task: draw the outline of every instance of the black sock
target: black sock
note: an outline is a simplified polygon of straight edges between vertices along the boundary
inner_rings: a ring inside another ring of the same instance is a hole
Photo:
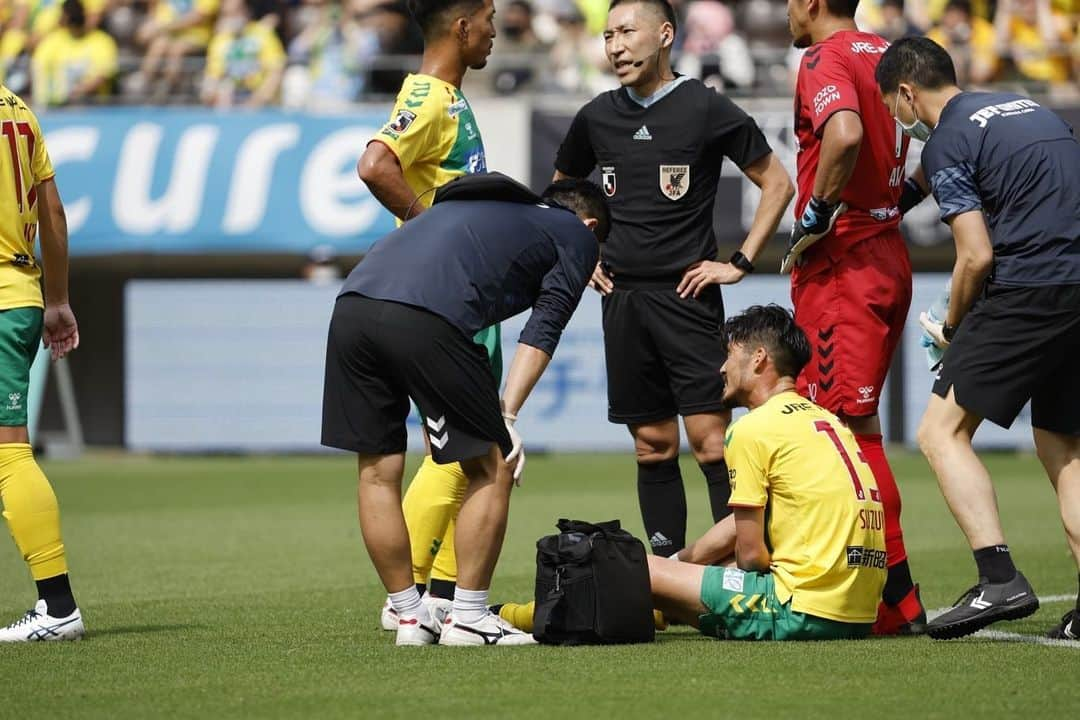
[[[907,559],[888,568],[886,583],[883,590],[882,599],[888,605],[898,605],[912,590],[914,586]]]
[[[76,610],[76,604],[71,589],[67,573],[35,582],[39,598],[45,601],[50,616],[59,618],[68,616]]]
[[[974,550],[974,555],[980,577],[992,583],[1004,583],[1013,579],[1017,572],[1013,562],[1007,545],[994,545]]]
[[[426,584],[422,583],[416,583],[416,587],[418,594],[422,597],[427,590]]]
[[[728,505],[731,494],[730,480],[726,461],[722,459],[715,462],[698,464],[706,479],[712,515],[715,524],[730,514],[731,510]]]
[[[687,511],[685,491],[681,476],[678,459],[674,458],[653,464],[638,464],[638,496],[644,526],[654,554],[667,557],[685,547]]]
[[[1076,605],[1076,611],[1079,616],[1080,614],[1080,574],[1078,574],[1078,593]]]
[[[456,585],[455,581],[447,580],[443,579],[431,578],[430,583],[430,596],[448,600],[453,600],[454,596],[454,592]]]

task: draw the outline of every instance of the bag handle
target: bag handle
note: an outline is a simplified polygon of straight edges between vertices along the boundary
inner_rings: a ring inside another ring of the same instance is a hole
[[[545,638],[552,620],[552,614],[563,599],[565,594],[560,585],[562,568],[556,568],[555,588],[551,589],[545,598],[537,600],[534,610],[533,636],[538,639]]]
[[[601,533],[605,536],[621,530],[621,524],[619,520],[614,520],[597,523],[561,518],[556,525],[560,532],[565,533],[579,532],[585,534]]]

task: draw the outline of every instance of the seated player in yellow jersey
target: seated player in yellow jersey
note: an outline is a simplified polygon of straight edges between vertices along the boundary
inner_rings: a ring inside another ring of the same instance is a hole
[[[37,47],[32,58],[34,104],[42,107],[78,104],[107,94],[111,80],[116,75],[118,64],[118,51],[116,43],[107,33],[89,27],[83,0],[63,0],[61,25],[50,32]]]
[[[460,88],[467,70],[484,68],[493,46],[495,9],[492,0],[413,0],[409,6],[424,35],[424,52],[419,71],[405,79],[388,122],[372,139],[357,164],[358,174],[371,192],[401,223],[425,211],[431,204],[433,189],[465,174],[487,171],[485,151],[473,111]],[[468,483],[459,464],[436,465],[429,453],[407,490],[402,505],[409,532],[415,583],[430,592],[427,598],[437,616],[453,597],[457,570],[454,539],[456,517]],[[501,339],[498,326],[480,331],[474,339],[486,348],[495,377],[501,382]],[[428,443],[446,442],[436,418],[427,418],[424,422]],[[388,601],[381,615],[382,628],[396,631],[398,622]]]
[[[79,346],[77,322],[68,303],[68,268],[66,219],[39,121],[20,98],[0,84],[0,213],[0,382],[0,452],[0,500],[7,525],[37,585],[39,600],[23,617],[0,630],[0,643],[76,639],[82,636],[85,628],[70,586],[56,497],[50,484],[34,460],[27,429],[27,399],[30,369],[43,340],[56,360]],[[35,258],[34,246],[40,224],[41,253],[46,267],[43,299],[41,283],[42,271]]]
[[[274,101],[278,95],[286,60],[285,51],[274,29],[262,21],[266,11],[265,4],[251,0],[224,0],[219,31],[214,34],[209,47],[202,93],[202,101],[211,107],[222,108],[242,106],[252,109],[260,108]]]
[[[873,475],[850,431],[831,413],[795,393],[795,379],[811,355],[809,341],[786,309],[773,305],[752,307],[725,322],[729,354],[721,371],[725,376],[724,400],[732,407],[747,407],[751,411],[730,426],[725,442],[732,488],[730,504],[735,512],[674,558],[648,557],[654,603],[666,616],[698,627],[703,634],[722,638],[754,640],[799,640],[860,638],[870,634],[886,577],[886,561],[883,512]]]

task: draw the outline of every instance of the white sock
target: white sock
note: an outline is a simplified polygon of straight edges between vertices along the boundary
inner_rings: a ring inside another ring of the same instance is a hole
[[[452,612],[453,619],[466,624],[472,624],[483,620],[489,612],[488,605],[489,590],[468,590],[458,586],[455,591]]]
[[[431,622],[430,614],[426,606],[422,603],[420,595],[413,584],[404,590],[394,593],[388,593],[393,608],[402,618],[411,619],[415,618],[426,624]]]

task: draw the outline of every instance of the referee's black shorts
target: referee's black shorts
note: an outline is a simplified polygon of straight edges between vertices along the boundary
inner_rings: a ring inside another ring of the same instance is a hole
[[[935,394],[945,398],[951,386],[957,405],[1004,428],[1009,428],[1025,404],[1031,400],[1032,427],[1056,433],[1080,436],[1080,373],[1077,369],[1080,356],[1080,286],[1019,287],[988,283],[982,296],[963,320],[945,354],[942,367],[933,388]]]
[[[602,305],[610,422],[631,425],[647,423],[680,415],[722,411],[723,380],[720,371],[726,357],[726,347],[722,333],[724,310],[719,286],[708,286],[698,298],[680,298],[675,289],[678,282],[630,282],[616,278],[614,291],[603,298]]]
[[[322,444],[363,454],[383,455],[404,452],[407,441],[406,420],[410,410],[410,398],[415,401],[425,423],[435,462],[448,463],[486,455],[494,442],[506,456],[513,448],[501,414],[499,395],[485,349],[436,314],[408,305],[351,294],[338,297],[332,316],[328,337],[323,404]]]

